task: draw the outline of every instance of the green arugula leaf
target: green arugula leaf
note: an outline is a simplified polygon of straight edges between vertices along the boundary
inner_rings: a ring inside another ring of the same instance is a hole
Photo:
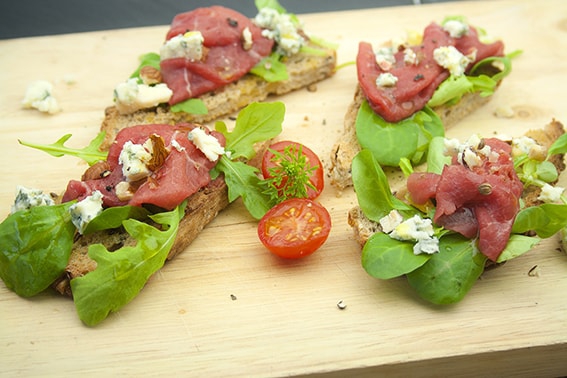
[[[174,113],[182,112],[190,114],[208,114],[208,109],[205,104],[203,100],[196,98],[192,98],[184,101],[171,106],[170,111]]]
[[[18,140],[20,144],[43,151],[55,157],[61,157],[65,155],[71,155],[82,159],[90,165],[92,165],[100,161],[106,160],[107,152],[100,151],[100,147],[105,137],[105,132],[102,131],[90,142],[88,146],[82,149],[77,149],[66,147],[65,142],[71,138],[72,134],[66,134],[54,143],[46,145],[31,143]]]
[[[567,134],[563,134],[551,145],[548,151],[548,158],[553,155],[558,154],[563,154],[567,153]]]
[[[276,10],[278,13],[283,14],[287,13],[286,9],[282,6],[280,4],[277,0],[255,0],[255,4],[258,11],[262,9],[263,8],[270,8]]]
[[[237,118],[233,132],[228,132],[226,125],[222,122],[217,122],[215,126],[216,130],[224,134],[226,139],[226,143],[225,150],[231,151],[231,159],[234,160],[242,157],[248,160],[255,156],[254,144],[268,140],[280,134],[285,113],[285,105],[281,102],[274,102],[272,103],[253,103],[241,110]]]
[[[281,55],[274,52],[268,56],[264,58],[253,67],[250,71],[253,74],[260,77],[268,82],[275,82],[284,81],[289,79],[289,77],[286,64],[281,61]]]
[[[378,221],[389,213],[393,209],[397,209],[402,213],[407,215],[417,213],[417,210],[398,199],[392,194],[387,177],[379,164],[378,164],[369,150],[361,150],[354,158],[352,164],[352,179],[358,202],[365,215],[371,220]]]
[[[427,107],[408,118],[396,123],[390,123],[386,121],[372,110],[367,101],[364,101],[358,112],[355,125],[357,138],[361,147],[372,152],[379,164],[387,166],[398,166],[401,158],[408,158],[415,166],[425,160],[430,140],[436,136],[444,136],[444,126],[436,113]]]
[[[435,304],[449,304],[458,302],[467,294],[484,270],[485,264],[487,258],[476,250],[475,241],[469,240],[458,234],[449,234],[440,239],[439,252],[432,255],[425,265],[407,274],[408,282],[422,298]]]
[[[172,211],[161,213],[151,216],[152,220],[163,226],[163,231],[147,224],[133,219],[128,219],[123,222],[123,226],[129,234],[137,240],[137,244],[133,246],[127,246],[110,253],[105,247],[99,244],[89,246],[89,257],[96,261],[97,268],[83,276],[71,279],[71,287],[77,312],[81,321],[90,326],[94,326],[106,318],[110,312],[116,312],[133,299],[140,291],[152,275],[163,266],[176,237],[180,220],[184,214],[186,202]]]
[[[445,155],[445,146],[444,137],[434,137],[431,141],[429,147],[427,158],[427,172],[441,174],[443,170],[445,165],[449,165],[451,161],[451,157]]]
[[[121,226],[124,220],[129,219],[145,220],[149,216],[150,212],[143,207],[135,206],[117,206],[104,209],[101,213],[89,222],[83,232],[83,235],[87,235],[98,231],[117,228]]]
[[[228,188],[228,195],[230,203],[239,197],[242,197],[244,204],[251,215],[256,219],[261,219],[264,214],[271,208],[271,204],[270,197],[263,192],[258,175],[258,169],[240,161],[232,161],[223,155],[215,168],[224,173],[224,178]]]
[[[7,287],[23,297],[28,297],[38,294],[47,288],[64,272],[71,252],[75,230],[68,210],[72,203],[59,205],[34,207],[11,214],[0,225],[0,276]]]
[[[160,71],[160,55],[156,53],[151,52],[140,56],[139,59],[140,63],[136,70],[131,74],[130,78],[137,78],[140,83],[142,82],[140,75],[140,70],[145,66],[150,66]]]
[[[425,264],[431,257],[431,255],[423,254],[414,255],[413,250],[413,243],[400,241],[392,238],[389,235],[379,232],[370,237],[364,246],[362,252],[361,262],[363,267],[369,275],[379,279],[389,279],[401,276],[411,272]]]

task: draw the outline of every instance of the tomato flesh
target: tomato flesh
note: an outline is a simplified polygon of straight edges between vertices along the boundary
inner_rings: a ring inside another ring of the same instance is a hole
[[[316,153],[301,143],[289,141],[280,141],[271,145],[268,150],[264,153],[262,161],[262,173],[265,178],[271,178],[273,177],[271,173],[272,169],[280,168],[280,164],[278,160],[270,150],[273,150],[279,153],[283,153],[287,146],[292,146],[297,152],[301,147],[301,153],[305,156],[308,167],[317,167],[313,170],[309,180],[313,187],[307,187],[307,198],[314,199],[320,195],[324,188],[324,170],[320,160]],[[282,186],[285,185],[287,178],[283,177]]]
[[[331,228],[331,218],[327,210],[321,205],[309,199],[301,198],[293,198],[284,201],[270,209],[258,223],[258,234],[259,238],[266,248],[280,257],[292,259],[302,258],[311,254],[321,247],[327,239]]]

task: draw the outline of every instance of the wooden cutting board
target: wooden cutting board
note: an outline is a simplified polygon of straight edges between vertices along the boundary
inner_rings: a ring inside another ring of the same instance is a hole
[[[334,227],[326,244],[317,253],[301,261],[283,261],[270,255],[256,239],[256,224],[237,201],[221,214],[185,252],[158,272],[135,300],[92,330],[81,323],[70,300],[49,292],[32,299],[22,299],[0,284],[0,374],[5,376],[72,375],[130,375],[179,373],[184,376],[284,376],[293,375],[336,376],[415,375],[562,375],[567,373],[567,256],[558,250],[558,238],[547,239],[529,253],[485,273],[462,303],[446,307],[429,306],[416,298],[404,279],[381,282],[369,277],[360,266],[360,251],[346,222],[346,213],[357,201],[351,189],[339,194],[329,184],[319,200],[330,210]],[[157,27],[0,41],[0,165],[3,178],[0,187],[0,215],[7,216],[18,184],[54,191],[62,190],[70,178],[78,178],[86,166],[72,157],[55,158],[17,144],[19,139],[50,144],[66,133],[73,133],[69,145],[82,148],[96,135],[106,106],[111,105],[113,88],[134,70],[139,54],[158,50],[168,27]],[[567,2],[560,0],[531,0],[458,2],[307,15],[301,17],[310,33],[339,43],[339,63],[353,62],[360,39],[378,43],[404,34],[407,29],[422,30],[430,21],[441,21],[445,15],[461,15],[505,41],[508,52],[519,49],[524,53],[514,61],[514,69],[490,103],[447,132],[449,136],[465,139],[472,133],[520,135],[529,128],[539,128],[554,118],[567,123],[566,91],[567,81]],[[279,98],[287,107],[282,138],[300,140],[320,154],[325,163],[342,127],[343,115],[354,92],[356,80],[355,66],[342,67],[333,78],[318,85],[316,93],[305,90]],[[37,79],[51,80],[63,112],[50,116],[20,107],[27,84]],[[497,108],[513,109],[512,118],[499,118],[493,114]],[[336,305],[341,300],[348,306],[341,311]]]

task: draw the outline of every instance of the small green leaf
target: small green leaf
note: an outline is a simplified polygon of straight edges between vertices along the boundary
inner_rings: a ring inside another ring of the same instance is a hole
[[[440,239],[440,252],[432,255],[428,262],[419,268],[407,274],[408,282],[422,298],[435,304],[449,304],[458,302],[467,294],[484,270],[486,257],[477,251],[473,241],[469,240],[458,234],[450,234]]]
[[[37,149],[56,157],[61,157],[65,155],[71,155],[82,159],[90,165],[92,165],[100,161],[106,160],[107,152],[100,151],[100,147],[105,137],[105,132],[102,131],[90,142],[88,146],[82,149],[77,149],[66,147],[64,144],[71,138],[72,134],[66,134],[54,143],[46,145],[31,143],[19,140],[19,143],[25,146]]]
[[[140,75],[140,69],[146,66],[150,66],[160,71],[160,55],[156,53],[151,52],[140,56],[139,59],[140,63],[137,69],[131,74],[130,78],[135,78],[139,79],[139,82],[142,82]]]
[[[564,227],[567,226],[567,204],[555,204],[547,203],[538,206],[534,206],[523,209],[517,214],[513,225],[512,232],[518,234],[522,234],[531,231],[536,232],[539,237],[544,238],[551,237]]]
[[[361,150],[354,158],[352,164],[352,178],[359,205],[366,216],[371,220],[378,221],[389,213],[393,208],[403,212],[416,213],[417,210],[398,199],[392,194],[387,177],[381,167],[376,161],[370,151],[366,150]]]
[[[281,102],[275,102],[271,103],[253,103],[241,110],[237,118],[233,132],[228,132],[226,126],[221,122],[217,122],[215,127],[217,131],[221,132],[225,135],[226,141],[225,149],[231,151],[231,159],[236,159],[242,157],[249,159],[255,156],[255,152],[254,147],[255,143],[266,141],[280,134],[285,113],[285,105]]]
[[[223,155],[215,168],[223,172],[225,181],[228,187],[228,195],[230,203],[239,197],[242,197],[244,204],[251,215],[256,219],[260,219],[271,207],[270,197],[263,192],[258,175],[258,169],[239,161],[232,161]]]
[[[498,258],[496,262],[499,263],[515,258],[531,250],[534,246],[540,242],[540,239],[536,237],[531,237],[523,235],[512,234],[505,248],[501,253]]]
[[[264,58],[253,67],[250,71],[253,74],[260,77],[268,82],[277,82],[284,81],[289,79],[289,77],[286,64],[280,60],[281,56],[275,52],[270,55]]]
[[[205,104],[203,100],[196,98],[192,98],[184,101],[171,106],[170,109],[171,112],[176,113],[181,112],[191,114],[195,114],[199,115],[208,114],[208,109]]]
[[[550,147],[548,151],[548,158],[553,155],[558,154],[563,154],[567,153],[567,134],[562,134]]]
[[[276,0],[255,0],[255,4],[258,11],[262,9],[263,8],[269,8],[278,11],[278,13],[283,14],[287,13],[286,9],[280,5],[280,3]]]
[[[38,294],[50,286],[65,270],[72,248],[75,227],[72,223],[68,210],[72,202],[59,205],[34,207],[11,214],[0,225],[0,276],[7,287],[23,297],[28,297]]]
[[[104,209],[101,213],[89,222],[82,235],[87,235],[98,231],[117,228],[121,226],[123,221],[127,219],[145,220],[149,215],[149,211],[142,207],[136,206],[117,206]]]
[[[363,267],[369,275],[379,279],[389,279],[401,276],[415,270],[427,262],[431,257],[431,255],[423,254],[414,255],[413,250],[413,242],[405,242],[393,239],[386,234],[380,232],[372,235],[363,248],[361,261]]]

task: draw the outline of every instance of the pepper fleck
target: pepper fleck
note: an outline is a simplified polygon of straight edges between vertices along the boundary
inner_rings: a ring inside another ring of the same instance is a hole
[[[417,74],[414,78],[414,79],[412,80],[417,81],[424,79],[424,75],[422,74]]]
[[[112,186],[109,185],[105,187],[106,191],[111,192],[112,190]]]
[[[227,20],[228,24],[232,27],[237,27],[238,25],[238,21],[231,18],[227,18]]]

